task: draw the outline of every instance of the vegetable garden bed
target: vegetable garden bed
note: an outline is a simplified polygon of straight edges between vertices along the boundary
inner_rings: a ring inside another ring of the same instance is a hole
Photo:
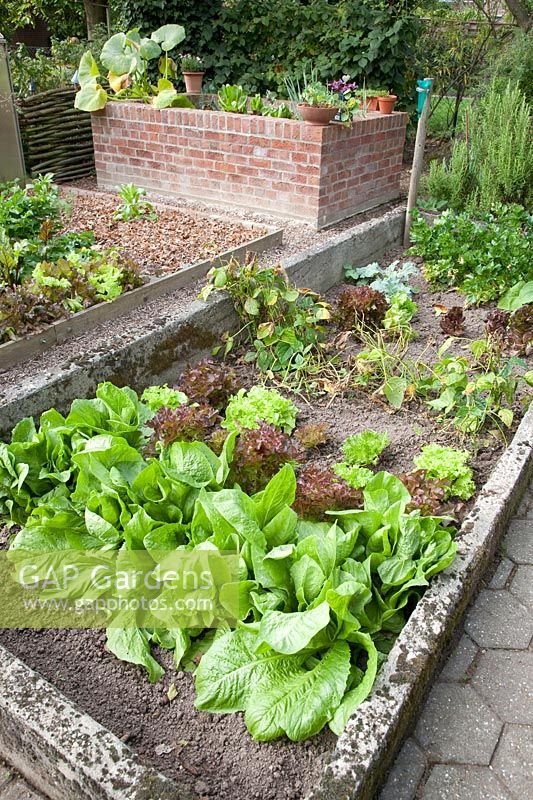
[[[72,207],[61,221],[63,227],[57,238],[79,235],[82,248],[94,246],[96,252],[119,253],[119,268],[133,266],[133,276],[118,293],[101,302],[99,296],[82,298],[83,310],[73,313],[61,297],[41,297],[29,303],[27,310],[25,299],[5,308],[8,315],[9,340],[0,345],[0,369],[6,369],[86,330],[94,324],[115,318],[157,297],[188,285],[206,274],[213,263],[231,258],[245,259],[247,253],[258,253],[281,242],[282,230],[230,220],[204,213],[192,215],[185,210],[162,206],[152,213],[121,220],[113,219],[120,199],[112,195],[80,190],[63,194]],[[50,274],[55,278],[64,275],[55,266]],[[66,279],[73,285],[73,276],[65,272]],[[4,310],[0,307],[0,324]],[[19,333],[17,319],[22,327]]]
[[[122,665],[103,650],[102,634],[91,631],[53,632],[3,631],[1,641],[49,678],[66,693],[135,748],[143,759],[179,781],[176,798],[191,791],[197,796],[277,798],[299,798],[310,792],[317,797],[345,797],[348,785],[360,787],[362,765],[366,768],[380,747],[376,738],[361,742],[357,730],[368,731],[368,714],[377,730],[376,714],[380,713],[384,740],[397,744],[399,724],[406,725],[389,710],[399,700],[394,691],[377,696],[377,710],[372,698],[359,709],[341,738],[327,778],[320,778],[335,742],[331,733],[324,731],[304,744],[260,743],[250,740],[240,715],[219,716],[193,711],[192,677],[174,672],[169,654],[156,649],[157,658],[168,668],[162,683],[150,686],[136,667]],[[299,425],[331,422],[330,441],[309,451],[305,464],[323,469],[343,459],[339,448],[346,437],[373,428],[391,439],[378,467],[394,473],[409,471],[416,451],[428,442],[457,447],[462,444],[455,430],[442,426],[423,404],[407,399],[400,409],[392,408],[386,392],[370,395],[360,387],[341,397],[334,382],[345,379],[339,371],[319,376],[310,405],[298,398]],[[483,556],[483,545],[473,540],[479,506],[457,537],[461,558],[451,567],[456,594],[445,599],[437,592],[448,582],[444,575],[420,602],[394,646],[390,664],[384,667],[389,684],[409,693],[415,682],[428,679],[429,671],[410,663],[413,625],[440,631],[432,646],[441,646],[475,581],[475,569],[480,570],[496,540],[496,528],[481,515],[484,534],[492,537]],[[434,362],[439,358],[438,351],[449,335],[442,329],[439,314],[462,300],[455,292],[431,292],[419,277],[415,280],[421,291],[415,297],[419,310],[412,323],[421,336],[410,345],[412,355]],[[514,467],[507,463],[504,473],[513,474],[513,485],[504,491],[496,480],[487,496],[516,500],[517,486],[529,467],[532,441],[529,421],[512,453]],[[504,447],[503,441],[484,433],[471,457],[477,489],[481,489]],[[482,335],[488,309],[465,309],[464,334],[469,341]],[[360,353],[361,342],[335,332],[327,339],[338,351],[345,366],[352,352]],[[238,350],[231,357],[241,381],[247,387],[259,378]],[[322,499],[309,476],[298,506]],[[509,410],[517,412],[509,427],[514,432],[521,412],[520,392],[510,400]],[[173,383],[178,379],[180,368],[165,364],[164,380]],[[446,353],[460,354],[465,343],[456,339]],[[447,509],[463,519],[466,508],[463,503]],[[427,655],[433,669],[438,657],[436,649]],[[322,495],[332,484],[332,475],[322,486]],[[460,569],[468,571],[468,581],[463,585]],[[336,287],[330,299],[337,299],[342,287]],[[430,502],[445,499],[437,493]],[[302,716],[305,701],[296,710]],[[458,323],[453,314],[447,324]],[[322,276],[314,275],[314,283],[320,282]],[[505,512],[497,510],[501,521]],[[148,365],[147,372],[158,372]],[[220,376],[214,386],[222,385]]]

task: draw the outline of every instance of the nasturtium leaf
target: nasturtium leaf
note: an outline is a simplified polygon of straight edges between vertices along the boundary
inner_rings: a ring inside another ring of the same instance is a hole
[[[185,38],[185,31],[184,27],[176,24],[167,24],[162,26],[152,33],[151,36],[152,40],[160,44],[163,51],[167,52],[171,50]]]
[[[100,110],[104,108],[107,102],[108,98],[107,92],[97,82],[92,83],[87,83],[76,93],[74,105],[76,109],[88,112],[92,112]]]
[[[87,84],[96,84],[97,80],[100,75],[99,68],[91,52],[87,50],[81,57],[77,75],[78,82],[81,88]]]

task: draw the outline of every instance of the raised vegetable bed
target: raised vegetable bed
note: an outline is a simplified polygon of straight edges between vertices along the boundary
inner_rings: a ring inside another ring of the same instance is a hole
[[[400,193],[400,175],[407,118],[406,113],[380,114],[374,111],[353,120],[351,127],[335,124],[316,127],[300,121],[202,110],[176,109],[155,109],[139,103],[109,103],[102,111],[92,115],[98,185],[107,189],[131,181],[156,194],[214,201],[301,219],[319,228],[398,197]]]

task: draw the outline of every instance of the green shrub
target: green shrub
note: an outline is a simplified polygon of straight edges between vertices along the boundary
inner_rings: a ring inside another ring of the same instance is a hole
[[[463,141],[457,140],[454,144],[450,161],[441,165],[431,166],[426,186],[430,198],[455,210],[490,211],[497,203],[517,203],[527,206],[533,201],[533,151],[531,147],[531,109],[520,89],[509,83],[502,89],[498,83],[493,83],[486,95],[473,106],[470,119],[468,140]]]
[[[241,84],[251,94],[273,90],[280,94],[284,92],[284,76],[288,73],[299,79],[312,63],[317,69],[317,80],[328,81],[347,73],[368,84],[394,89],[401,98],[413,103],[414,49],[419,21],[410,12],[411,4],[395,2],[387,5],[377,0],[281,0],[275,3],[270,0],[206,0],[193,4],[180,0],[168,0],[163,4],[157,0],[125,0],[121,4],[121,23],[126,27],[140,26],[144,31],[178,20],[186,29],[185,48],[202,57],[207,69],[207,77],[217,88],[224,84]]]

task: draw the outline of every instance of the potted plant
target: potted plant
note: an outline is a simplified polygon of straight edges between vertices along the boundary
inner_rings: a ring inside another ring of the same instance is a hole
[[[378,105],[379,111],[383,114],[390,114],[392,113],[397,100],[397,96],[392,94],[380,94],[378,98]]]
[[[342,107],[344,103],[336,92],[332,92],[327,86],[317,81],[307,84],[299,96],[298,109],[304,121],[309,124],[318,125],[327,125],[332,121]]]
[[[364,106],[367,111],[378,111],[378,101],[379,97],[385,95],[386,91],[379,89],[366,89],[366,96],[364,100]]]
[[[200,57],[188,54],[181,55],[181,68],[185,83],[186,89],[186,93],[191,94],[200,94],[202,90],[202,82],[205,71],[204,65]]]

